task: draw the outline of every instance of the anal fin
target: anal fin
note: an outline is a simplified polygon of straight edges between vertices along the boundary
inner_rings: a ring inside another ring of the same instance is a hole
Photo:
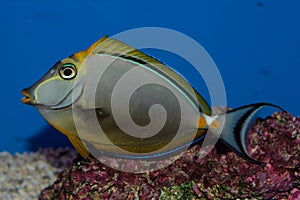
[[[81,156],[85,158],[89,156],[89,152],[85,146],[79,138],[73,136],[69,136],[68,138],[74,147],[80,154]]]

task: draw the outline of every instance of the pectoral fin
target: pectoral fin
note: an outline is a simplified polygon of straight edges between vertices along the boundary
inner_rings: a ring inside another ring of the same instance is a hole
[[[85,146],[80,139],[80,138],[72,136],[69,136],[68,138],[74,147],[80,154],[81,156],[85,158],[89,156],[89,152],[86,148]]]

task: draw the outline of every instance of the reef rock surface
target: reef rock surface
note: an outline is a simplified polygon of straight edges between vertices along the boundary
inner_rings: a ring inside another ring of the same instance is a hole
[[[66,166],[70,165],[78,153],[76,151],[70,148],[60,148],[56,149],[48,148],[44,148],[46,149],[41,149],[37,152],[25,153],[12,155],[7,152],[0,152],[0,200],[26,200],[37,199],[39,195],[41,190],[51,184],[56,180],[58,173],[62,171]]]
[[[119,171],[108,167],[93,158],[89,159],[77,158],[72,164],[59,174],[57,179],[54,184],[43,190],[39,196],[39,200],[54,199],[155,199],[291,199],[300,199],[300,118],[294,117],[288,113],[284,112],[278,112],[264,119],[258,119],[254,124],[249,133],[249,149],[251,156],[257,160],[263,161],[265,164],[259,165],[246,161],[234,153],[229,151],[223,151],[215,147],[203,158],[199,157],[205,148],[200,149],[200,145],[198,143],[181,155],[178,159],[168,166],[158,170],[147,173],[143,173],[137,174]]]

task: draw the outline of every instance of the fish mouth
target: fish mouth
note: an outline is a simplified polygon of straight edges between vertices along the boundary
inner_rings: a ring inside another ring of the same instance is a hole
[[[22,103],[32,105],[33,104],[33,100],[32,96],[28,93],[26,89],[23,89],[21,92],[22,96],[23,94],[24,96],[21,100]]]

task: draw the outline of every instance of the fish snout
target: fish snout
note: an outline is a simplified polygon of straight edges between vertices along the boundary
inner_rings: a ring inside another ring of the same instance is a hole
[[[23,95],[25,96],[21,99],[22,103],[32,105],[34,100],[33,96],[28,87],[27,89],[23,89],[21,92],[22,96]]]

